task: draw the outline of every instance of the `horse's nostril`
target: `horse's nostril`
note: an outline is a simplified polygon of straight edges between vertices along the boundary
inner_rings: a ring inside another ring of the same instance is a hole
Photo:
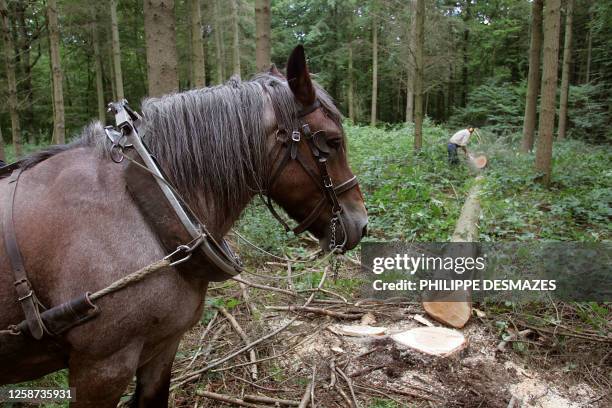
[[[363,227],[362,232],[362,237],[368,236],[367,235],[367,224]]]

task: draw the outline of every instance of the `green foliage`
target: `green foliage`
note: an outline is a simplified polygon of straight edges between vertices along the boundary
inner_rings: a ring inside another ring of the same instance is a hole
[[[568,106],[570,130],[569,132],[571,137],[601,142],[608,142],[612,141],[611,119],[609,106],[612,102],[604,83],[594,84],[589,83],[570,87]]]
[[[497,80],[492,80],[476,88],[469,95],[468,105],[464,108],[458,108],[449,120],[449,124],[460,128],[471,124],[478,127],[485,127],[494,133],[503,135],[517,132],[522,130],[525,105],[525,96],[526,90],[525,83],[515,84],[501,82]]]
[[[555,143],[553,151],[553,184],[550,190],[533,181],[537,175],[533,166],[534,158],[532,154],[523,154],[518,152],[517,143],[510,145],[501,140],[488,146],[488,151],[490,166],[486,174],[484,191],[481,198],[483,209],[483,219],[481,223],[481,238],[488,241],[545,239],[556,240],[596,241],[609,239],[610,235],[609,223],[612,216],[612,209],[609,205],[612,201],[612,173],[609,167],[612,156],[608,149],[591,145],[577,140],[569,140]]]
[[[375,239],[394,239],[432,241],[445,241],[450,238],[463,201],[466,186],[465,181],[470,178],[466,166],[448,167],[446,148],[449,132],[440,127],[426,123],[424,130],[424,148],[416,157],[413,153],[413,131],[411,127],[401,126],[384,129],[346,125],[345,128],[349,142],[349,157],[353,171],[358,175],[368,210],[370,235]]]

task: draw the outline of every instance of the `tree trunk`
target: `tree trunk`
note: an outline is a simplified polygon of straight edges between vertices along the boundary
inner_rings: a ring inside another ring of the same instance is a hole
[[[271,64],[271,21],[270,14],[271,0],[255,0],[256,39],[256,61],[257,71],[260,72],[264,71],[270,68]]]
[[[469,30],[467,24],[471,16],[470,11],[470,6],[471,0],[466,0],[465,3],[464,10],[463,19],[465,26],[463,34],[463,48],[462,52],[463,54],[462,77],[463,88],[462,91],[462,105],[463,107],[467,106],[468,84],[468,67],[469,57],[468,53],[469,37]]]
[[[20,81],[22,86],[23,94],[21,116],[25,123],[25,127],[29,129],[27,133],[29,143],[35,143],[34,136],[35,134],[32,126],[34,118],[33,103],[32,69],[38,58],[36,58],[34,64],[31,63],[31,58],[30,48],[32,43],[31,36],[27,30],[26,10],[28,6],[28,2],[15,2],[15,10],[19,28],[19,52],[21,55],[22,77]]]
[[[406,108],[405,119],[407,123],[414,123],[414,76],[415,72],[414,67],[415,62],[414,58],[416,35],[415,12],[416,14],[416,0],[410,0],[410,19],[409,23],[410,29],[410,38],[408,42],[408,56],[406,70],[407,70],[406,99]]]
[[[238,4],[238,0],[230,0],[231,11],[233,38],[232,52],[233,56],[232,60],[233,62],[233,75],[240,77],[241,73],[240,52],[239,29]]]
[[[189,0],[190,8],[191,34],[191,83],[192,87],[199,88],[205,87],[205,57],[202,36],[203,33],[200,2],[199,0]]]
[[[224,51],[223,46],[222,27],[220,14],[219,10],[219,6],[216,0],[212,0],[213,6],[214,31],[215,47],[217,63],[217,83],[222,84],[224,80],[225,76],[224,69]]]
[[[424,59],[423,55],[424,49],[424,31],[425,9],[425,0],[417,0],[416,6],[415,23],[415,71],[414,104],[415,133],[414,148],[415,152],[419,152],[422,147],[422,135],[423,113],[423,93],[424,71]]]
[[[542,175],[540,182],[547,186],[550,184],[552,171],[552,143],[554,130],[555,118],[559,42],[560,22],[560,0],[545,0],[544,19],[544,36],[543,71],[541,93],[541,106],[539,124],[539,138],[536,155],[535,167]]]
[[[352,39],[350,39],[348,43],[348,70],[347,74],[348,80],[348,112],[349,118],[354,124],[355,120],[354,93],[353,63],[353,48]]]
[[[4,148],[4,141],[3,139],[1,127],[0,128],[0,161],[6,161],[5,151]],[[4,1],[5,0],[0,0],[0,1]]]
[[[124,99],[123,79],[122,77],[121,58],[120,43],[118,26],[117,9],[117,0],[110,0],[111,29],[112,37],[112,58],[114,77],[116,99],[120,100]]]
[[[92,39],[93,45],[96,87],[98,117],[98,119],[103,125],[105,122],[105,118],[106,114],[104,92],[103,79],[102,60],[100,50],[98,30],[98,18],[97,13],[94,12],[94,20],[91,25],[92,33]]]
[[[54,122],[53,143],[57,144],[61,144],[65,143],[65,119],[64,108],[63,85],[63,75],[60,56],[60,36],[58,26],[57,0],[47,0],[47,20],[49,36],[53,89]]]
[[[374,12],[372,16],[372,84],[371,116],[371,120],[370,125],[375,127],[377,118],[377,105],[378,83],[378,20]]]
[[[21,156],[22,152],[22,145],[20,124],[17,95],[17,85],[15,71],[15,59],[13,41],[10,30],[7,5],[5,0],[0,0],[0,14],[2,26],[2,34],[4,45],[4,59],[7,73],[8,91],[8,104],[10,113],[12,130],[12,141],[14,146],[15,158]]]
[[[542,45],[542,22],[543,0],[534,0],[532,6],[532,21],[529,63],[528,84],[524,118],[523,135],[521,149],[524,153],[533,150],[535,128],[537,113],[537,102],[540,89],[540,57]]]
[[[144,22],[147,64],[148,92],[150,96],[160,96],[178,91],[179,87],[178,72],[178,59],[177,55],[174,10],[174,0],[144,0]]]
[[[592,15],[589,11],[589,27],[587,45],[586,69],[585,80],[586,84],[590,82],[590,76],[592,56],[592,42],[593,26]]]
[[[571,47],[572,38],[573,16],[574,0],[567,0],[564,45],[563,61],[561,86],[559,118],[558,133],[558,139],[563,140],[566,135],[567,126],[568,104],[569,90],[572,46]]]

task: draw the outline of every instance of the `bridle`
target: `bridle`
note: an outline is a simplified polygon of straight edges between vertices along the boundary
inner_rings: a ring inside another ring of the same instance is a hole
[[[263,200],[270,212],[288,232],[292,231],[296,235],[306,231],[319,217],[324,208],[326,203],[330,205],[332,214],[330,222],[330,238],[329,251],[342,251],[347,242],[348,237],[346,227],[341,216],[343,209],[338,199],[340,195],[350,190],[358,184],[357,178],[354,176],[335,186],[328,172],[327,161],[331,151],[326,142],[326,131],[320,131],[312,132],[308,123],[304,122],[303,118],[321,108],[321,104],[318,99],[311,105],[303,108],[298,112],[299,128],[293,129],[289,138],[289,133],[280,119],[279,108],[270,97],[278,127],[277,138],[281,143],[276,158],[285,150],[283,158],[272,172],[267,184],[267,195]],[[275,209],[271,200],[270,191],[282,172],[292,159],[297,161],[319,189],[323,195],[309,214],[296,227],[291,228]],[[300,153],[299,146],[303,139],[306,143],[318,168],[318,174],[307,162],[304,156]],[[336,230],[337,226],[341,226],[342,236],[341,242],[336,242]]]

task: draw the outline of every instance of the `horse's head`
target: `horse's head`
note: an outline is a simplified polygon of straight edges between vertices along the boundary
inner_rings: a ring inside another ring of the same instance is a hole
[[[368,219],[361,191],[348,163],[346,139],[339,116],[329,97],[312,82],[308,71],[303,46],[298,46],[293,51],[287,63],[287,83],[298,106],[298,111],[292,121],[294,128],[288,129],[283,124],[281,108],[273,102],[273,129],[269,151],[272,159],[267,196],[283,207],[288,214],[299,223],[294,232],[311,231],[318,239],[323,250],[338,248],[342,250],[353,249],[365,234]],[[283,223],[271,206],[272,213]],[[270,74],[281,75],[274,69]]]

